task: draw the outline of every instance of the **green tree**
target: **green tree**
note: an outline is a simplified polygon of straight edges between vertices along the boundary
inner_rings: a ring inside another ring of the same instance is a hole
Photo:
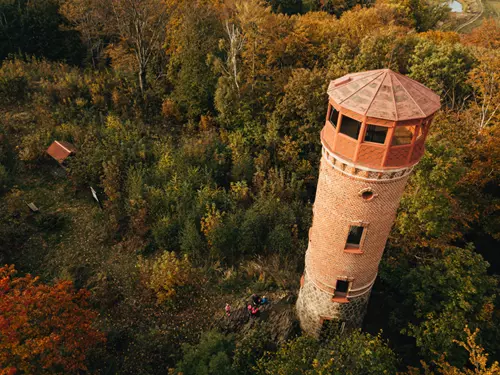
[[[426,39],[422,39],[416,46],[410,61],[410,77],[429,87],[445,99],[446,103],[452,108],[462,105],[464,101],[471,92],[471,89],[467,81],[468,74],[475,64],[475,60],[468,48],[458,43],[449,43],[447,42],[439,43]]]
[[[357,330],[329,336],[327,342],[322,345],[315,339],[303,336],[289,342],[283,346],[274,354],[269,354],[258,361],[258,374],[301,375],[365,375],[394,374],[396,370],[396,356],[379,335],[375,336]]]
[[[351,332],[334,335],[328,338],[328,342],[320,349],[317,355],[317,361],[319,365],[314,373],[320,375],[324,374],[339,375],[365,375],[392,374],[396,373],[397,366],[397,358],[393,351],[388,347],[386,342],[382,339],[381,334],[373,336],[368,333],[363,333],[359,329]]]
[[[313,365],[320,345],[316,339],[305,336],[301,337],[286,343],[275,353],[269,353],[262,358],[257,363],[257,373],[264,375],[295,375],[312,374]]]
[[[215,331],[210,331],[202,334],[201,338],[199,343],[195,345],[183,344],[183,356],[181,361],[177,363],[175,373],[186,375],[229,375],[236,374],[231,366],[231,358],[234,347],[234,340],[232,336],[226,336]]]
[[[396,309],[392,314],[393,322],[406,334],[416,339],[416,344],[426,359],[437,359],[442,353],[446,352],[451,360],[461,363],[465,362],[464,353],[453,346],[453,340],[463,339],[463,327],[467,324],[472,327],[479,327],[485,330],[494,330],[494,324],[491,319],[494,310],[495,290],[497,286],[496,280],[487,273],[489,265],[481,256],[469,249],[464,249],[453,247],[449,247],[433,257],[421,260],[419,265],[413,268],[405,268],[404,263],[399,263],[392,274],[386,274],[381,277],[392,284],[399,292],[399,297],[392,295]]]
[[[264,356],[265,352],[274,349],[275,344],[272,342],[269,327],[260,322],[242,334],[236,341],[233,360],[233,369],[240,375],[248,375],[255,374],[255,367],[259,359]]]
[[[180,12],[174,14],[171,20],[171,26],[168,26],[171,30],[167,39],[167,53],[170,57],[168,74],[174,85],[174,91],[171,98],[182,108],[189,118],[196,118],[214,109],[213,99],[217,80],[208,57],[217,50],[218,41],[222,36],[222,27],[210,2],[190,2],[184,1],[179,3]]]
[[[466,350],[469,356],[469,362],[467,366],[462,369],[458,368],[447,362],[446,355],[442,355],[435,363],[437,370],[437,374],[446,375],[494,375],[500,373],[500,365],[496,360],[490,364],[488,362],[488,354],[481,345],[476,342],[477,336],[480,330],[476,330],[473,334],[467,326],[464,330],[467,336],[466,341],[453,341],[458,345]],[[423,367],[424,375],[435,375],[436,373],[427,364],[423,363]],[[411,368],[407,375],[417,375],[421,374],[420,369]]]
[[[451,239],[461,236],[460,229],[464,226],[463,208],[457,202],[457,184],[466,172],[461,149],[455,147],[447,141],[443,140],[432,139],[427,142],[427,151],[410,179],[408,187],[401,202],[401,208],[396,221],[396,229],[398,233],[396,241],[409,249],[413,247],[425,247],[431,244],[447,244]]]
[[[310,70],[304,69],[296,69],[292,73],[288,82],[284,88],[284,95],[278,103],[274,114],[278,117],[280,135],[290,137],[298,142],[300,153],[304,159],[310,160],[319,154],[317,135],[324,124],[327,80],[325,78],[326,74],[323,70],[317,69]],[[297,169],[298,165],[290,165],[292,171]]]
[[[56,0],[40,0],[36,1],[22,0],[1,0],[0,5],[0,12],[2,19],[0,26],[0,62],[10,54],[19,54],[34,55],[40,57],[45,57],[51,60],[65,60],[74,64],[79,64],[85,56],[85,50],[79,41],[78,33],[67,29],[68,22],[59,12],[60,2]]]
[[[389,26],[376,31],[363,39],[359,49],[359,53],[355,58],[354,64],[358,71],[388,68],[397,72],[406,73],[407,68],[414,49],[419,39],[413,34],[408,34],[408,28],[399,26]]]
[[[303,0],[266,0],[272,7],[273,11],[276,12],[280,12],[291,15],[292,14],[302,13],[303,4]]]
[[[113,59],[116,66],[125,65],[137,74],[138,85],[143,95],[148,87],[147,77],[152,63],[161,53],[165,38],[165,28],[167,21],[168,10],[166,1],[154,0],[113,0],[105,2],[90,0],[65,0],[62,11],[73,23],[76,29],[80,31],[85,42],[92,48],[96,44],[102,44],[99,37],[103,36],[112,42],[106,46],[109,54]]]

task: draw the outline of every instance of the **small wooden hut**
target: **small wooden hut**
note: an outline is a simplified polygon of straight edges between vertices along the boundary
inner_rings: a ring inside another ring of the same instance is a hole
[[[63,141],[59,141],[55,140],[50,146],[47,150],[47,153],[53,158],[58,161],[59,165],[63,165],[64,161],[70,156],[76,153],[76,147],[72,144],[68,142]]]

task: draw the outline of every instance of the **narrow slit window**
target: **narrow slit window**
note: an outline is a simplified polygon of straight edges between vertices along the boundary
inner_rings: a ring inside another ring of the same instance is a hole
[[[358,121],[346,116],[343,116],[341,122],[340,133],[344,134],[354,139],[358,139],[359,134],[361,126],[361,122]]]
[[[361,242],[362,234],[363,236],[364,227],[358,226],[350,226],[349,232],[346,245],[346,248],[359,248],[359,246]]]
[[[330,112],[329,121],[335,129],[337,127],[338,117],[339,117],[339,113],[334,107],[330,105]]]
[[[366,142],[372,142],[377,143],[384,144],[386,139],[387,131],[388,128],[380,126],[372,125],[368,125],[364,140]]]

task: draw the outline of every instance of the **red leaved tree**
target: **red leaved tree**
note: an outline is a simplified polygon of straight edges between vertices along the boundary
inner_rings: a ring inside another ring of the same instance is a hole
[[[5,266],[0,268],[0,374],[73,374],[86,369],[85,360],[89,349],[105,341],[105,336],[91,325],[97,314],[88,307],[89,292],[85,290],[76,291],[70,281],[60,281],[52,286],[41,283],[38,278],[28,274],[24,277],[16,277],[14,266]]]

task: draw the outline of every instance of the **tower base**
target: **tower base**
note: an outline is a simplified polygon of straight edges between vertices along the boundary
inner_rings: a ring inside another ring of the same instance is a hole
[[[302,330],[308,334],[319,338],[324,322],[331,320],[337,321],[342,329],[353,329],[361,327],[367,307],[371,289],[359,296],[351,297],[348,298],[349,302],[340,303],[332,301],[332,294],[319,289],[312,281],[309,277],[305,272],[303,284],[299,292],[296,308]]]

